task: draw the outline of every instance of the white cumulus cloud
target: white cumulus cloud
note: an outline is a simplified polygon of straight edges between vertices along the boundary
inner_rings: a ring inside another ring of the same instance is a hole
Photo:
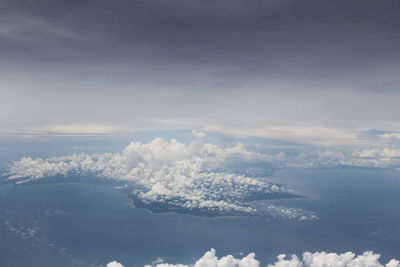
[[[246,201],[288,192],[282,185],[273,184],[264,178],[250,177],[237,173],[238,166],[249,164],[266,163],[280,164],[286,155],[280,153],[276,155],[263,154],[249,151],[240,143],[233,147],[223,148],[213,144],[203,143],[199,138],[187,145],[179,142],[174,139],[167,141],[161,138],[156,138],[151,143],[131,142],[121,153],[89,154],[82,153],[68,156],[43,159],[22,158],[14,163],[8,171],[9,179],[19,181],[31,181],[59,176],[77,175],[82,176],[88,175],[132,183],[135,189],[134,195],[146,205],[157,203],[188,210],[199,209],[219,213],[252,213],[256,210],[248,205]]]
[[[278,261],[276,263],[267,265],[270,267],[335,267],[381,267],[385,266],[379,262],[380,254],[375,254],[371,251],[367,251],[360,255],[356,256],[356,254],[352,252],[348,252],[340,254],[335,253],[319,252],[312,253],[308,252],[303,253],[302,260],[294,254],[288,258],[287,258],[285,254],[282,254],[277,257]],[[385,267],[396,267],[400,266],[399,261],[393,259],[387,263]]]
[[[116,261],[111,261],[113,262],[109,262],[106,267],[123,267],[125,266],[120,263]]]
[[[255,259],[255,254],[251,253],[245,257],[241,259],[236,258],[232,255],[228,255],[219,259],[216,255],[215,249],[211,249],[211,250],[205,253],[203,257],[198,260],[191,266],[196,267],[259,267],[260,262]],[[144,267],[149,267],[153,266],[158,267],[189,267],[189,265],[181,264],[176,264],[161,263],[153,265],[147,265]]]
[[[83,153],[66,156],[49,158],[36,158],[24,157],[13,163],[6,173],[9,180],[13,180],[17,183],[28,182],[46,178],[77,176],[96,177],[117,181],[131,186],[117,187],[124,191],[131,187],[130,193],[143,206],[159,205],[158,208],[168,208],[179,209],[191,212],[201,212],[206,211],[215,214],[247,214],[256,212],[260,209],[249,204],[249,201],[280,196],[290,193],[284,186],[273,183],[262,177],[269,173],[271,169],[296,167],[297,168],[311,168],[345,166],[391,168],[400,166],[400,150],[393,148],[373,148],[350,152],[344,152],[331,149],[320,150],[288,156],[283,153],[265,154],[248,150],[241,142],[234,146],[225,148],[217,145],[204,142],[204,133],[194,131],[195,140],[188,144],[184,144],[174,139],[167,141],[159,137],[148,143],[132,142],[119,153],[89,154]],[[267,213],[277,217],[302,220],[317,219],[316,215],[306,211],[270,205],[262,209]]]
[[[393,259],[391,260],[385,265],[379,262],[380,255],[369,251],[357,256],[354,252],[349,252],[338,254],[339,253],[318,252],[312,253],[308,252],[304,252],[302,256],[292,255],[288,257],[286,254],[281,254],[277,257],[277,261],[273,264],[263,265],[255,258],[255,254],[251,253],[240,259],[230,255],[225,256],[221,258],[217,258],[215,249],[211,249],[193,264],[189,265],[181,264],[174,264],[162,263],[144,266],[146,267],[187,267],[191,266],[196,267],[257,267],[261,266],[276,267],[385,267],[400,267],[400,261]]]

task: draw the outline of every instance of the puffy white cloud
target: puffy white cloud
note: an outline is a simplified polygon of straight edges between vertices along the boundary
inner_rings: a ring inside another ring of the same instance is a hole
[[[290,259],[286,259],[286,255],[285,254],[281,254],[277,257],[278,261],[274,264],[268,264],[269,267],[302,267],[303,265],[303,264],[296,255],[292,255]]]
[[[243,267],[257,267],[259,266],[259,262],[255,259],[255,254],[251,253],[245,257],[241,259],[238,259],[232,256],[233,255],[228,255],[219,259],[218,259],[216,255],[216,251],[213,249],[209,250],[211,251],[206,252],[204,256],[197,261],[194,265],[194,267],[228,267],[232,266]]]
[[[152,262],[152,265],[163,263],[165,261],[161,258],[158,258]]]
[[[113,262],[109,262],[106,267],[123,267],[125,266],[120,263],[116,261],[111,261]]]
[[[400,263],[398,260],[392,259],[385,265],[379,262],[380,255],[367,250],[361,255],[356,256],[356,254],[352,252],[348,252],[340,254],[335,253],[319,252],[312,253],[308,252],[303,253],[302,257],[298,257],[297,255],[292,255],[288,257],[286,254],[280,254],[277,258],[277,262],[268,265],[268,267],[384,267],[382,266],[391,267],[399,267]],[[251,253],[241,259],[230,255],[220,258],[216,257],[216,251],[211,249],[192,265],[162,263],[158,264],[148,265],[145,267],[187,267],[191,266],[198,267],[257,267],[262,266],[260,262],[255,259],[255,254]]]
[[[242,259],[236,258],[232,255],[228,255],[219,259],[216,255],[215,249],[211,249],[211,250],[206,252],[203,257],[202,257],[193,264],[195,265],[190,265],[194,267],[259,267],[259,261],[255,259],[255,254],[251,253]],[[180,264],[158,263],[160,264],[146,265],[148,267],[154,266],[157,267],[189,267],[189,265]]]
[[[222,148],[216,145],[204,143],[197,139],[187,145],[173,139],[169,142],[161,138],[156,138],[151,143],[131,142],[121,153],[89,154],[75,154],[68,156],[43,159],[23,158],[15,162],[8,171],[9,179],[18,181],[22,178],[26,178],[30,181],[57,176],[80,175],[90,175],[132,183],[135,187],[134,195],[140,199],[145,205],[156,203],[190,210],[197,209],[205,210],[217,213],[252,213],[256,210],[248,205],[246,201],[264,197],[268,195],[287,193],[287,191],[283,186],[274,184],[263,178],[250,177],[239,174],[235,171],[240,165],[251,164],[272,162],[276,165],[286,157],[282,153],[275,155],[262,154],[246,150],[243,144],[228,148]]]
[[[143,206],[157,204],[167,208],[182,209],[195,212],[206,211],[218,214],[233,214],[254,213],[258,210],[248,203],[251,200],[266,198],[288,193],[289,191],[281,185],[274,184],[264,178],[257,177],[269,172],[271,168],[299,167],[304,168],[345,166],[366,167],[400,167],[400,150],[387,148],[381,149],[368,149],[352,152],[343,152],[330,149],[320,151],[305,153],[288,157],[284,153],[270,154],[264,154],[248,150],[240,143],[232,147],[224,148],[217,145],[203,142],[203,134],[195,131],[196,140],[188,144],[181,143],[174,139],[167,141],[161,138],[156,138],[151,143],[132,142],[119,153],[89,154],[84,153],[46,159],[25,157],[13,163],[7,172],[10,180],[14,180],[18,183],[59,176],[73,175],[98,177],[128,183],[134,187],[133,195]],[[300,210],[278,207],[271,205],[263,210],[276,217],[304,220],[318,218],[313,214]]]
[[[286,259],[286,255],[282,254],[278,256],[278,260],[276,263],[267,265],[270,267],[303,267],[301,266],[310,267],[381,267],[385,266],[379,262],[380,254],[375,254],[371,251],[367,251],[362,254],[357,256],[352,252],[348,252],[340,254],[335,253],[319,252],[312,253],[308,252],[303,253],[302,261],[296,255],[292,255],[289,259]],[[396,267],[400,266],[399,261],[393,259],[386,264],[387,267]]]
[[[353,166],[358,167],[369,167],[386,168],[395,167],[400,165],[400,149],[396,149],[384,148],[380,149],[374,148],[369,149],[365,149],[360,151],[356,151],[350,154],[345,156],[343,154],[341,165]]]
[[[197,137],[200,138],[202,138],[206,136],[207,135],[203,132],[196,130],[192,130],[192,134]]]

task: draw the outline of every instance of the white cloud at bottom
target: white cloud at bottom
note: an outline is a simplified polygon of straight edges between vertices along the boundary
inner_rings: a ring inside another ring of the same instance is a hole
[[[125,266],[120,263],[116,261],[111,261],[113,262],[109,262],[106,267],[123,267]]]
[[[303,253],[302,258],[295,255],[288,256],[285,254],[281,254],[277,257],[277,261],[273,264],[263,265],[255,258],[255,253],[251,253],[240,259],[230,255],[225,256],[221,258],[217,258],[215,249],[211,249],[193,264],[189,265],[183,264],[178,264],[158,263],[151,265],[147,265],[144,267],[187,267],[191,266],[196,267],[258,267],[262,266],[275,267],[385,267],[400,267],[400,261],[393,259],[386,263],[385,265],[379,262],[380,254],[376,254],[371,251],[364,252],[362,255],[357,255],[352,252],[339,253],[317,252],[313,253],[307,252]],[[124,267],[123,265],[114,261],[109,263],[106,267]]]

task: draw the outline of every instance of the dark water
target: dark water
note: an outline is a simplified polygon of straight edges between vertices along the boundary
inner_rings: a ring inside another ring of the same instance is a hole
[[[144,209],[132,208],[128,197],[111,188],[96,185],[82,184],[43,184],[16,186],[4,185],[0,187],[0,266],[101,266],[112,260],[118,260],[126,266],[140,266],[150,263],[159,257],[171,263],[191,263],[211,248],[216,248],[218,255],[256,252],[257,258],[265,265],[274,261],[277,255],[283,253],[301,253],[305,251],[322,251],[344,252],[350,250],[358,254],[369,249],[382,254],[383,263],[391,258],[400,258],[400,177],[396,171],[346,169],[348,170],[293,170],[281,171],[272,179],[276,182],[286,184],[307,197],[282,200],[270,200],[266,203],[314,211],[320,219],[316,221],[269,220],[263,217],[229,217],[207,218],[181,214],[154,214]]]

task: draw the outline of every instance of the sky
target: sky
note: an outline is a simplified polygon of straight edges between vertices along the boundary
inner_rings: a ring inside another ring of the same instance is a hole
[[[7,183],[37,183],[68,176],[106,179],[119,185],[113,189],[130,193],[136,204],[149,209],[155,206],[187,212],[205,212],[209,215],[264,215],[307,223],[320,220],[317,214],[312,210],[275,205],[269,205],[260,210],[251,201],[269,198],[295,196],[291,187],[264,179],[279,170],[298,168],[372,168],[400,170],[400,48],[400,2],[396,0],[79,0],[0,0],[0,176]],[[379,255],[369,251],[362,254],[320,251],[296,256],[278,256],[275,266],[317,266],[329,262],[341,262],[345,266],[384,266],[379,261]],[[218,258],[211,247],[193,266],[260,266],[254,254]],[[185,266],[168,264],[161,260],[151,265],[161,267]],[[386,267],[399,267],[399,261],[393,260]],[[116,260],[106,266],[124,266]]]
[[[400,5],[398,1],[328,1],[268,0],[264,1],[224,0],[216,1],[202,0],[90,1],[0,0],[0,131],[3,136],[22,134],[29,135],[118,134],[141,130],[201,129],[243,136],[254,136],[312,143],[326,146],[359,143],[359,135],[371,128],[396,134],[400,129],[398,120],[400,89],[399,17]]]

